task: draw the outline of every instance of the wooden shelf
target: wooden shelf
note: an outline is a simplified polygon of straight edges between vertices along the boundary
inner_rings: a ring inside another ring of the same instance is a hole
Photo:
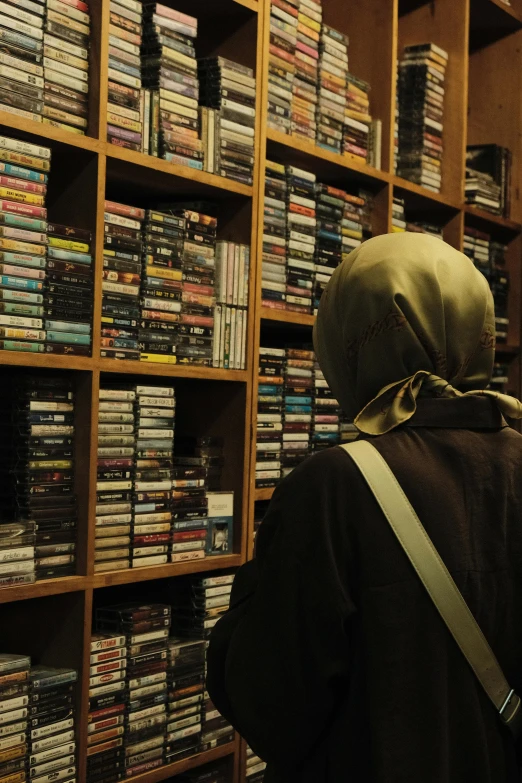
[[[22,352],[0,350],[0,365],[42,368],[45,369],[75,370],[92,371],[95,365],[95,360],[91,357],[85,357],[69,355],[60,355],[40,353]]]
[[[312,327],[315,321],[315,316],[289,311],[277,309],[273,309],[266,307],[261,307],[260,316],[262,320],[297,325],[297,326]]]
[[[130,374],[159,376],[173,378],[191,378],[203,380],[212,380],[246,382],[248,375],[246,370],[231,370],[193,365],[175,364],[171,365],[158,362],[145,362],[103,358],[98,360],[100,372],[120,374]]]
[[[487,233],[493,233],[500,237],[500,235],[513,238],[522,232],[522,225],[510,219],[495,215],[483,210],[470,205],[464,205],[465,220],[465,224],[484,230]]]
[[[129,569],[96,574],[92,578],[93,588],[101,588],[116,585],[131,584],[140,582],[160,579],[236,567],[242,564],[242,556],[237,554],[222,556],[212,556],[201,560],[191,561],[184,563],[170,563],[163,565]]]
[[[236,747],[236,742],[231,742],[202,753],[186,758],[169,765],[165,765],[146,773],[134,777],[131,779],[137,783],[158,783],[169,778],[199,767],[211,762],[221,759],[234,754]]]
[[[244,7],[254,12],[255,13],[259,13],[259,5],[260,3],[256,0],[234,0],[235,3]]]
[[[456,212],[460,209],[460,201],[449,198],[439,193],[433,192],[423,187],[397,176],[392,176],[392,183],[394,188],[402,190],[422,198],[426,204],[430,204],[435,206],[447,208]]]
[[[275,490],[275,487],[266,487],[262,488],[255,488],[255,501],[266,501],[271,499],[273,494]]]
[[[11,130],[19,131],[21,136],[26,138],[29,136],[37,136],[41,138],[43,147],[46,145],[45,139],[49,142],[56,142],[95,153],[102,152],[105,144],[97,139],[92,137],[71,132],[46,124],[37,122],[23,118],[5,111],[0,111],[0,124],[3,133],[7,133]]]
[[[520,352],[520,346],[500,343],[497,343],[495,351],[497,355],[504,356],[513,356],[511,357],[517,356]]]
[[[40,581],[32,584],[27,584],[15,585],[11,587],[0,588],[0,604],[50,596],[85,590],[88,585],[88,578],[85,576],[72,576]]]

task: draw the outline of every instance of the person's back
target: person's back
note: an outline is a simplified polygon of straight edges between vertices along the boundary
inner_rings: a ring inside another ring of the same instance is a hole
[[[209,689],[214,700],[269,765],[264,783],[512,783],[519,780],[514,744],[394,536],[354,463],[343,450],[333,447],[303,462],[278,488],[258,534],[255,561],[241,570],[233,590],[232,611],[216,628],[209,652]],[[512,687],[522,692],[522,437],[508,427],[493,396],[477,395],[421,396],[407,415],[398,410],[400,394],[389,404],[366,405],[359,425],[388,463],[418,515],[492,647]]]

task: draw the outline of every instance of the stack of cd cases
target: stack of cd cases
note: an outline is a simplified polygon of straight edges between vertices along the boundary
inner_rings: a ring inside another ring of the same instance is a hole
[[[130,568],[130,547],[133,516],[132,493],[135,469],[135,421],[134,404],[136,393],[132,388],[101,387],[99,391],[97,482],[95,547],[95,572]]]
[[[16,3],[10,1],[2,3],[0,18],[0,38],[2,51],[0,55],[0,110],[37,122],[42,122],[44,77],[43,58],[43,34],[45,3],[39,2],[25,2],[23,8]]]
[[[194,43],[197,36],[197,19],[155,2],[144,4],[144,38],[142,48],[142,64],[144,85],[151,90],[152,104],[151,152],[169,161],[199,169],[203,168],[203,155],[199,136],[198,107],[199,92],[196,53]]]
[[[256,439],[256,487],[264,487],[275,486],[281,477],[281,457],[283,437],[283,391],[286,353],[284,348],[260,347],[259,352],[258,404]]]
[[[114,358],[128,360],[139,360],[139,334],[141,265],[142,261],[142,242],[141,225],[145,214],[144,210],[110,201],[105,201],[105,230],[103,260],[101,357],[106,358]]]
[[[44,39],[44,122],[79,134],[86,133],[88,121],[90,20],[89,6],[82,0],[46,0],[46,17]]]
[[[94,634],[91,638],[90,653],[90,677],[102,678],[101,684],[89,686],[88,740],[87,759],[87,783],[103,783],[107,780],[119,780],[124,772],[123,753],[123,741],[125,714],[127,707],[126,671],[127,663],[127,654],[126,637],[120,634]],[[114,672],[121,672],[123,677],[116,680],[112,679]]]
[[[107,139],[113,144],[136,151],[142,151],[143,133],[143,124],[142,119],[143,109],[140,50],[142,39],[142,3],[135,0],[110,0],[109,51],[107,122]]]
[[[277,130],[289,134],[291,130],[292,98],[292,91],[296,69],[295,60],[297,39],[298,17],[297,4],[294,0],[290,3],[283,0],[273,0],[270,5],[270,39],[268,73],[268,103],[267,126]]]

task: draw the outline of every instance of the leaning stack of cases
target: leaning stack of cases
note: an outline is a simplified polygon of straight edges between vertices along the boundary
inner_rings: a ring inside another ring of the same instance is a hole
[[[44,308],[43,292],[46,278],[47,227],[45,201],[51,152],[49,148],[1,136],[0,141],[0,236],[0,348],[6,350],[44,352],[46,335],[43,322]]]
[[[282,457],[282,479],[288,474],[307,457],[310,452],[312,424],[312,405],[314,397],[314,358],[313,351],[299,348],[286,348],[284,399],[284,411]]]
[[[182,640],[204,639],[207,643],[213,627],[228,609],[233,578],[232,574],[212,577],[192,577],[182,582],[177,581],[169,585],[169,593],[172,606],[172,634]],[[234,737],[234,731],[226,719],[217,713],[206,691],[204,695],[199,751],[203,752],[232,741]]]
[[[372,119],[370,113],[370,104],[369,100],[370,84],[352,74],[348,73],[347,78],[346,103],[344,122],[343,143],[343,152],[350,154],[363,163],[368,162],[370,142],[370,138],[372,131]]]
[[[341,411],[338,402],[334,397],[326,381],[323,373],[316,359],[314,365],[314,390],[312,436],[312,451],[316,452],[337,445],[340,440],[340,431],[339,433]]]
[[[39,1],[24,4],[23,9],[15,3],[2,3],[0,20],[2,25],[0,36],[2,51],[0,55],[0,80],[2,89],[0,97],[0,110],[37,122],[42,122],[43,103],[44,71],[42,63],[44,14],[45,5]]]
[[[256,441],[256,487],[266,487],[275,486],[281,477],[281,455],[283,443],[283,397],[285,374],[285,348],[260,347],[259,353],[258,402]]]
[[[286,309],[307,314],[312,312],[312,293],[315,265],[316,227],[315,223],[316,215],[316,175],[294,166],[286,166],[287,190],[287,241],[286,250],[287,256]],[[298,295],[293,292],[295,288],[306,289],[307,293]],[[303,216],[309,219],[305,224],[302,220]]]
[[[28,743],[32,738],[32,732],[28,730],[29,717],[31,708],[29,680],[30,666],[30,658],[22,655],[2,653],[0,657],[0,780],[14,780],[23,783],[27,778],[26,763],[27,765]]]
[[[132,567],[141,567],[167,564],[171,535],[170,526],[172,518],[171,505],[172,475],[174,450],[175,416],[176,401],[174,387],[145,386],[137,385],[136,390],[136,419],[137,429],[135,489],[135,499],[141,499],[135,508],[132,544]],[[156,525],[161,525],[161,531],[156,531]],[[169,523],[169,532],[163,529]]]
[[[198,119],[198,101],[199,95],[197,65],[194,42],[197,35],[197,19],[155,2],[144,4],[144,33],[141,53],[144,85],[151,91],[151,115],[152,119],[150,152],[172,162],[199,169],[203,168]]]
[[[107,126],[107,140],[116,145],[137,151],[142,151],[143,135],[143,109],[140,50],[142,39],[142,3],[135,0],[110,0],[108,85]]]
[[[298,26],[298,8],[295,0],[290,3],[285,0],[273,0],[270,5],[270,36],[268,74],[268,103],[267,126],[281,132],[289,134],[291,130],[292,100],[292,92],[296,68],[295,62]]]
[[[47,227],[48,241],[47,261],[48,285],[44,293],[46,338],[50,348],[56,353],[82,355],[90,355],[92,343],[93,276],[93,257],[91,253],[91,233],[87,230],[49,223]]]
[[[90,19],[89,6],[82,0],[46,0],[46,18],[44,38],[44,122],[79,134],[85,134],[88,122]]]
[[[214,339],[213,366],[228,369],[246,369],[246,347],[248,292],[250,257],[250,246],[220,240],[216,244],[215,290],[216,304],[214,312]]]
[[[249,746],[247,746],[246,755],[246,764],[245,779],[246,783],[262,783],[264,776],[266,767],[266,763],[261,760]]]
[[[405,203],[403,198],[395,196],[393,197],[392,212],[392,233],[400,233],[406,231]]]
[[[292,87],[291,133],[297,137],[309,141],[315,140],[317,127],[316,118],[316,112],[320,89],[319,70],[319,40],[321,27],[322,11],[320,4],[303,0],[295,0],[294,5],[298,15],[298,21],[296,47],[294,60],[295,64],[295,72]],[[280,56],[285,57],[288,53],[280,46],[279,51]]]
[[[143,230],[141,293],[141,318],[139,336],[140,360],[149,362],[158,361],[176,363],[178,332],[178,321],[182,306],[183,283],[182,278],[182,261],[185,231],[185,218],[153,210],[147,210]]]
[[[145,215],[144,210],[112,202],[106,200],[105,208],[102,297],[102,316],[101,357],[128,360],[136,360],[140,358],[139,348],[140,288],[142,245],[141,222]]]
[[[67,668],[53,668],[41,665],[32,667],[30,671],[30,726],[31,730],[28,743],[29,763],[28,775],[30,780],[49,780],[70,781],[76,778],[76,756],[74,690],[78,676],[76,670]]]
[[[164,750],[166,735],[167,650],[171,618],[170,606],[163,604],[125,604],[96,610],[96,626],[99,631],[125,635],[127,651],[127,666],[119,681],[126,682],[127,698],[127,710],[125,715],[123,743],[124,751],[125,777],[131,777],[159,767],[164,763]]]
[[[95,525],[95,572],[124,569],[130,567],[130,540],[133,518],[132,497],[135,463],[135,418],[134,409],[135,391],[127,388],[116,388],[112,386],[99,389],[96,516]]]
[[[10,388],[1,391],[6,414],[2,429],[2,440],[5,450],[2,455],[2,470],[5,475],[4,515],[11,513],[10,520],[20,520],[27,531],[22,537],[27,539],[34,524],[36,560],[32,560],[29,551],[20,550],[24,556],[23,562],[17,563],[13,573],[31,575],[26,581],[69,576],[75,572],[75,542],[77,518],[77,505],[74,490],[74,395],[71,381],[63,377],[21,376],[11,379]]]
[[[345,191],[318,182],[316,190],[317,231],[316,240],[313,312],[316,312],[323,292],[334,270],[342,262],[343,246],[343,224],[346,195]]]
[[[198,61],[201,95],[200,102],[202,106],[201,112],[203,148],[205,152],[205,170],[250,185],[253,181],[255,110],[255,80],[253,70],[247,67],[221,57],[202,58]]]
[[[204,639],[179,639],[171,636],[168,645],[168,668],[167,672],[168,692],[168,705],[167,741],[165,751],[165,762],[169,764],[184,758],[198,753],[201,739],[203,703],[204,699],[205,681],[206,643]]]
[[[317,145],[332,152],[340,154],[343,149],[343,133],[345,120],[346,98],[346,82],[348,71],[348,37],[324,24],[321,31],[320,46],[320,88],[317,109],[317,130],[316,141]]]
[[[448,55],[444,50],[432,43],[405,46],[403,59],[400,64],[399,89],[399,149],[397,175],[435,192],[440,192],[442,183],[441,166],[443,151],[443,121],[444,81]]]
[[[284,165],[267,160],[265,171],[265,186],[262,261],[262,273],[261,292],[262,306],[278,309],[284,309],[286,300],[286,262],[287,258],[286,237],[287,211],[287,185]]]
[[[123,776],[124,770],[123,756],[124,752],[123,743],[124,725],[127,706],[127,695],[126,678],[127,656],[126,636],[120,634],[95,634],[91,637],[90,652],[90,677],[98,677],[120,671],[124,677],[117,680],[102,681],[102,683],[89,687],[89,700],[87,752],[87,783],[103,783],[107,780],[118,780]]]

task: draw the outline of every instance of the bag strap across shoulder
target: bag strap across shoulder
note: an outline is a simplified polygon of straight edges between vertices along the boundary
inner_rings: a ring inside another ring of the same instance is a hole
[[[370,442],[362,440],[341,446],[354,461],[377,501],[386,518],[445,623],[503,722],[517,738],[522,731],[522,713],[521,700],[509,685],[493,652],[450,574],[388,464]]]

